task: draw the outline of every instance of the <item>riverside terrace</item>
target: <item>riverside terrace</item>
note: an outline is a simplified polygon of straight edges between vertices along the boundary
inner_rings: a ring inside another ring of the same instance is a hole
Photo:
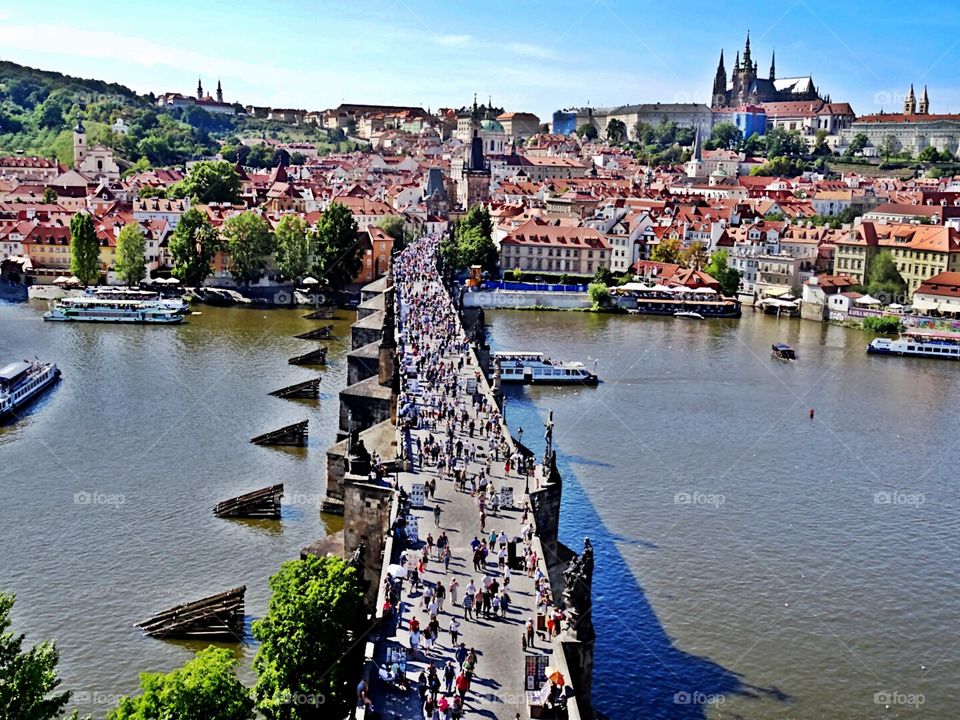
[[[384,283],[385,309],[382,348],[395,345],[395,354],[380,352],[380,378],[393,376],[395,433],[399,453],[382,559],[358,545],[367,571],[378,559],[382,568],[376,605],[379,629],[368,644],[365,671],[372,701],[366,717],[423,718],[423,699],[448,709],[451,718],[462,690],[464,718],[589,717],[594,634],[589,611],[593,553],[588,541],[579,557],[556,540],[562,484],[549,445],[545,463],[537,464],[511,436],[498,411],[499,377],[495,371],[492,389],[482,373],[477,352],[484,344],[477,333],[469,343],[455,305],[435,270],[436,238],[424,238],[403,252],[395,263],[396,286]],[[467,611],[463,602],[471,582],[495,604],[506,589],[507,612]],[[435,544],[443,532],[448,540],[449,562],[443,562]],[[489,556],[474,566],[474,545],[486,540]],[[353,503],[345,505],[346,538],[350,538]],[[425,553],[428,557],[416,587],[411,577]],[[437,671],[436,693],[429,690],[431,663]],[[449,693],[444,675],[448,662],[454,673]],[[559,712],[543,701],[553,688],[553,704],[566,707]],[[455,643],[449,631],[454,618],[460,625]],[[437,639],[430,641],[429,625],[440,628]],[[555,679],[563,678],[561,685],[546,680],[547,666]],[[461,658],[473,648],[477,661]],[[441,585],[444,589],[442,603],[434,594]],[[423,492],[435,480],[436,492]],[[440,446],[431,454],[430,438]],[[532,558],[529,572],[521,565]]]

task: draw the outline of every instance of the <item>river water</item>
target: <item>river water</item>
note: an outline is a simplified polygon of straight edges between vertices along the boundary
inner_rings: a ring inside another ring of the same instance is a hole
[[[501,311],[488,314],[493,349],[542,350],[559,359],[596,360],[603,383],[595,389],[513,388],[508,401],[508,423],[525,428],[524,439],[540,451],[545,413],[553,409],[559,463],[566,479],[560,535],[577,550],[587,534],[597,548],[593,609],[598,632],[594,703],[616,718],[812,718],[957,717],[960,713],[960,612],[958,465],[960,365],[952,362],[866,356],[863,333],[804,321],[768,317],[748,311],[741,321],[703,321],[574,313]],[[799,361],[787,363],[770,358],[770,344],[783,341],[797,348]]]
[[[199,645],[147,639],[132,625],[167,607],[246,584],[246,615],[263,616],[270,596],[266,581],[283,560],[297,557],[302,547],[336,529],[339,519],[323,521],[319,513],[325,478],[325,449],[335,440],[339,391],[345,383],[351,312],[340,312],[325,369],[288,366],[286,359],[318,345],[291,337],[322,323],[300,319],[306,311],[202,307],[202,313],[180,326],[119,326],[79,323],[43,323],[44,304],[0,305],[0,358],[38,357],[58,363],[64,380],[18,422],[0,427],[0,588],[18,593],[14,625],[31,639],[55,638],[61,652],[64,687],[73,689],[80,711],[102,717],[115,703],[117,694],[136,692],[138,671],[167,671],[185,662]],[[218,501],[280,481],[286,485],[282,521],[244,521],[217,519],[210,510]],[[308,448],[275,448],[252,446],[251,437],[303,419],[310,419]],[[286,400],[268,396],[269,392],[316,375],[322,374],[320,401]],[[248,681],[254,647],[235,645]]]
[[[577,550],[588,534],[597,551],[594,597],[598,636],[594,702],[614,718],[817,718],[956,717],[960,711],[960,601],[957,550],[960,510],[956,485],[960,367],[952,362],[867,357],[864,334],[840,328],[749,314],[738,322],[696,321],[574,313],[501,311],[487,314],[494,349],[544,350],[554,357],[598,362],[599,388],[510,388],[506,412],[511,426],[525,428],[523,442],[540,451],[545,413],[554,410],[556,446],[565,481],[561,534]],[[102,717],[120,693],[135,692],[140,670],[167,671],[189,659],[193,645],[146,639],[132,624],[179,602],[245,584],[249,617],[266,611],[268,575],[305,545],[337,527],[320,516],[326,448],[336,433],[337,392],[343,385],[351,312],[337,319],[320,402],[280,400],[266,393],[316,373],[285,362],[312,344],[291,337],[318,324],[293,311],[206,308],[180,327],[127,327],[42,323],[40,304],[0,305],[0,359],[36,355],[59,363],[65,380],[16,423],[0,427],[0,588],[18,593],[14,624],[32,640],[57,639],[65,685],[76,690],[80,710]],[[276,482],[285,482],[288,498],[280,523],[217,520],[209,510],[221,499]],[[280,450],[249,445],[249,437],[306,418],[311,419],[309,448]],[[771,360],[769,346],[779,340],[797,347],[798,363]],[[255,647],[238,645],[246,681]]]

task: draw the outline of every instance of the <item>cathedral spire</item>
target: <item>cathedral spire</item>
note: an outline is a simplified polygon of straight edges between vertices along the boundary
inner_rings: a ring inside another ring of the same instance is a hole
[[[924,115],[929,114],[929,102],[927,90],[927,86],[925,85],[920,101],[919,106],[919,114]]]
[[[771,64],[769,74],[769,79],[772,83],[776,79],[775,66],[775,50],[774,50],[771,57]]]
[[[904,102],[904,108],[903,115],[913,115],[916,111],[916,101],[913,84],[911,83],[907,96]]]
[[[724,105],[727,82],[723,51],[721,49],[720,57],[715,77],[712,94],[713,102],[713,107],[721,107]]]
[[[203,90],[201,80],[198,76],[197,95],[197,100],[202,100],[203,98]]]
[[[223,103],[223,95],[221,83],[220,79],[218,77],[218,81],[216,91],[216,99],[218,103]]]
[[[744,64],[748,69],[752,66],[751,57],[750,42],[749,29],[747,32],[745,47],[744,52]]]

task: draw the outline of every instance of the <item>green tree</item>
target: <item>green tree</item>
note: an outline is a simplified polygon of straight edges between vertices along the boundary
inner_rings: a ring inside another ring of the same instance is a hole
[[[272,592],[267,615],[253,623],[253,635],[261,644],[254,662],[258,677],[255,689],[257,708],[270,720],[319,720],[344,716],[354,702],[352,663],[346,657],[357,651],[356,637],[362,623],[363,603],[356,570],[341,559],[330,556],[318,557],[310,555],[303,559],[284,562],[268,583]]]
[[[867,274],[866,290],[869,294],[883,301],[887,304],[897,301],[901,301],[906,292],[907,286],[897,267],[895,258],[890,251],[884,251],[877,254],[870,264]]]
[[[818,156],[825,156],[833,154],[826,140],[828,134],[826,130],[821,129],[816,131],[815,138],[815,142],[813,150],[813,155]]]
[[[222,236],[225,241],[225,249],[229,256],[228,269],[235,280],[243,287],[247,287],[261,278],[267,266],[267,257],[273,253],[275,248],[274,237],[269,224],[264,218],[253,212],[244,212],[225,220],[222,229]]]
[[[591,123],[587,122],[582,124],[576,129],[576,133],[581,139],[594,140],[598,137],[598,132],[595,126]]]
[[[241,187],[240,178],[235,168],[231,163],[224,161],[201,161],[192,165],[185,178],[180,182],[171,187],[169,193],[172,197],[183,198],[193,198],[200,203],[238,203],[240,199],[240,193]]]
[[[77,277],[84,285],[95,285],[99,283],[100,274],[99,241],[95,232],[91,216],[85,212],[78,212],[71,217],[70,228],[71,258],[70,267],[71,273]]]
[[[621,144],[627,140],[627,129],[625,124],[621,119],[613,118],[608,122],[606,130],[606,139],[612,144]]]
[[[181,217],[169,241],[169,250],[174,263],[173,274],[190,286],[199,286],[210,275],[212,262],[221,244],[219,237],[210,225],[205,214],[194,208],[190,208]]]
[[[50,720],[61,717],[71,695],[69,691],[55,693],[61,682],[58,672],[59,653],[54,644],[46,640],[35,646],[24,649],[25,635],[12,632],[10,614],[16,598],[13,594],[0,592],[0,717],[11,720]],[[71,717],[77,718],[76,710]]]
[[[806,148],[805,144],[798,131],[788,131],[781,128],[773,128],[765,134],[766,152],[768,158],[772,158],[777,156],[792,157],[797,157],[803,154]]]
[[[59,198],[56,192],[53,188],[48,187],[44,189],[42,200],[43,204],[55,204],[59,202]]]
[[[610,294],[606,285],[601,283],[590,283],[588,286],[588,295],[593,305],[593,309],[597,310],[607,306],[610,298]]]
[[[155,673],[141,673],[140,684],[143,694],[139,696],[121,698],[117,708],[108,714],[108,720],[249,720],[253,718],[253,701],[248,690],[236,677],[237,662],[229,650],[210,646],[196,654],[194,658],[181,667],[167,674]]]
[[[891,134],[884,137],[878,149],[881,155],[886,159],[898,153],[901,148],[901,144],[894,135]]]
[[[660,242],[652,251],[650,256],[652,261],[666,263],[678,264],[680,260],[680,255],[682,248],[682,244],[678,239],[668,238],[664,238]]]
[[[141,199],[158,198],[162,198],[166,197],[166,190],[160,187],[147,185],[139,187],[138,196]]]
[[[608,267],[600,266],[597,269],[593,277],[593,284],[600,284],[607,288],[615,283],[613,272]]]
[[[711,254],[709,262],[704,269],[705,272],[716,280],[720,285],[721,293],[727,296],[731,296],[735,295],[739,288],[741,276],[740,272],[728,266],[728,252],[725,250],[716,250]]]
[[[706,250],[702,243],[698,241],[694,241],[680,252],[679,261],[684,267],[700,270],[707,264],[708,259]]]
[[[280,220],[275,231],[275,239],[276,251],[274,261],[278,275],[285,280],[296,281],[308,273],[310,268],[312,248],[309,227],[303,218],[294,214],[286,214]]]
[[[732,123],[726,122],[721,122],[713,127],[710,138],[716,147],[724,149],[732,149],[738,147],[743,139],[743,132]]]
[[[858,154],[862,153],[869,143],[869,140],[866,134],[857,132],[851,140],[844,153],[844,157],[853,157]]]
[[[145,235],[139,224],[133,222],[124,226],[117,237],[116,246],[115,273],[128,285],[138,284],[146,275],[146,263],[145,259],[146,241]]]
[[[750,156],[765,155],[767,151],[766,141],[764,137],[758,133],[753,133],[744,141],[743,148],[745,155]]]
[[[385,217],[376,225],[394,239],[393,251],[399,251],[403,249],[405,236],[404,229],[404,219],[400,216],[393,215]]]
[[[317,224],[314,236],[314,272],[332,291],[338,291],[352,281],[362,267],[357,224],[350,210],[341,203],[333,202],[323,214]]]
[[[929,145],[917,154],[917,160],[926,163],[936,162],[940,160],[940,153],[935,146]]]

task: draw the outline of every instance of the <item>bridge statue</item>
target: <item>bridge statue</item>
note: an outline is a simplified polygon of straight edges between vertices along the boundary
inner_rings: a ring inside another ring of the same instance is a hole
[[[562,597],[567,620],[567,628],[580,642],[591,642],[597,638],[592,620],[592,580],[594,564],[593,548],[589,538],[584,538],[584,548],[580,555],[575,555],[564,572],[564,587]]]

